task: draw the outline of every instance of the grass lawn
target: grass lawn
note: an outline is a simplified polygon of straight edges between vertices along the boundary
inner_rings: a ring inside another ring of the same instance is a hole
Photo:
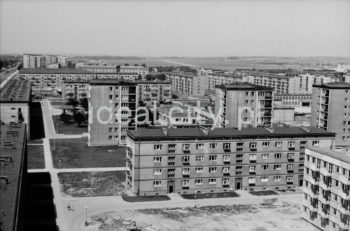
[[[249,193],[256,196],[260,196],[273,195],[280,195],[276,192],[271,190],[263,190],[261,191],[249,191]]]
[[[131,202],[140,202],[157,201],[163,201],[170,200],[170,198],[168,196],[164,195],[146,196],[129,196],[125,194],[123,194],[122,197],[124,201]]]
[[[221,192],[219,193],[198,193],[197,196],[194,194],[182,194],[181,197],[183,197],[185,199],[189,199],[194,200],[195,198],[199,199],[203,199],[220,198],[236,197],[240,197],[239,196],[237,193],[233,192]]]
[[[54,167],[59,169],[59,162],[61,159],[61,168],[81,168],[104,167],[126,167],[126,156],[125,147],[113,146],[102,146],[88,147],[87,142],[87,138],[77,139],[56,139],[54,144],[54,140],[50,140],[51,152],[52,152]]]
[[[27,146],[28,158],[28,169],[41,169],[45,168],[44,151],[44,150],[42,145],[29,145]]]
[[[60,116],[53,116],[53,120],[55,127],[56,132],[60,134],[79,134],[86,133],[88,132],[88,128],[87,124],[86,124],[79,126],[75,122],[69,123],[64,123],[64,122],[60,120]]]
[[[122,195],[125,191],[126,172],[122,171],[114,171],[112,172],[77,172],[71,173],[67,172],[63,173],[58,173],[61,188],[61,192],[67,195],[74,197],[83,197],[106,196],[111,196]]]

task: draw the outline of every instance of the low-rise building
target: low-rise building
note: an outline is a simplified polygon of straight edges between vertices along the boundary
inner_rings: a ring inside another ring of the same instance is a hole
[[[149,71],[148,67],[138,66],[128,66],[122,65],[124,66],[117,66],[117,72],[124,73],[138,73],[136,74],[143,76],[141,77],[145,77],[149,72]]]
[[[128,131],[127,146],[127,166],[129,170],[127,176],[127,184],[136,195],[152,195],[172,193],[198,193],[219,192],[247,189],[285,189],[301,186],[303,182],[304,160],[304,149],[308,146],[330,147],[336,134],[312,127],[307,128],[295,127],[277,127],[275,128],[244,128],[240,130],[232,128],[218,128],[211,130],[196,128],[159,129],[140,129]]]
[[[305,164],[303,191],[304,192],[303,201],[303,218],[317,227],[322,230],[332,230],[336,231],[341,230],[349,230],[350,224],[350,152],[332,150],[325,148],[310,147],[305,150]]]
[[[17,78],[12,78],[7,82],[1,90],[0,97],[0,118],[1,122],[6,123],[23,123],[27,125],[28,134],[30,134],[30,114],[31,92],[31,81]]]
[[[27,229],[25,222],[26,217],[25,212],[26,207],[27,179],[27,137],[26,126],[23,124],[9,124],[5,125],[1,124],[0,129],[1,142],[0,143],[0,173],[1,171],[0,180],[0,204],[1,212],[0,216],[1,230],[22,231]]]

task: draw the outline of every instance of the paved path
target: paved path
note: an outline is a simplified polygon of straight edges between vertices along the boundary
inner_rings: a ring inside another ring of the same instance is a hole
[[[11,68],[11,73],[8,73],[4,72],[0,73],[1,77],[0,78],[1,83],[0,85],[0,89],[4,87],[8,81],[19,73],[17,69],[17,67],[13,68]]]
[[[70,168],[56,169],[56,172],[90,172],[101,172],[118,171],[126,171],[130,168],[124,167],[102,167],[98,168]]]

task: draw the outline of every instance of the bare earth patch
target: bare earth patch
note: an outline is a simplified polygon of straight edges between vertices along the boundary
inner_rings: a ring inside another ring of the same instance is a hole
[[[113,196],[122,195],[125,191],[125,187],[126,173],[123,171],[112,171],[110,172],[71,172],[59,173],[58,175],[60,183],[61,191],[65,196],[80,197],[108,196]]]
[[[263,206],[258,204],[250,205],[218,206],[205,206],[197,208],[179,208],[149,209],[132,211],[114,212],[110,212],[104,213],[90,217],[90,223],[88,227],[89,231],[95,230],[102,231],[112,230],[121,231],[127,231],[134,227],[138,227],[143,231],[181,231],[185,230],[192,231],[220,230],[251,231],[314,231],[318,230],[311,225],[300,218],[301,210],[298,204],[281,203],[274,206]]]

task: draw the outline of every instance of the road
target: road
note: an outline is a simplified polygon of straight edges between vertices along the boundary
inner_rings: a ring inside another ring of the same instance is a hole
[[[0,73],[0,89],[4,87],[7,82],[12,78],[16,76],[17,76],[18,73],[17,66],[8,70],[10,72],[5,71]]]

